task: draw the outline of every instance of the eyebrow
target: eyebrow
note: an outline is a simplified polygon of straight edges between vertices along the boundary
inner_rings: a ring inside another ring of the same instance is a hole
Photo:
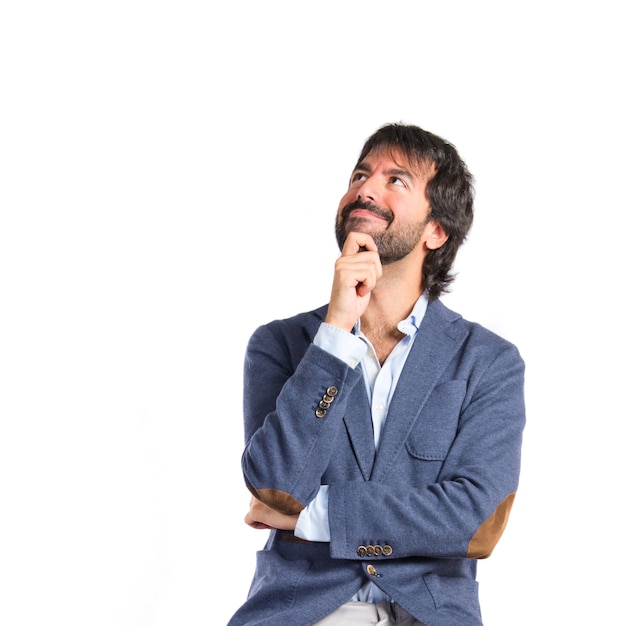
[[[413,181],[414,175],[408,170],[401,168],[390,168],[392,169],[385,170],[385,174],[405,177]]]
[[[389,168],[384,170],[384,174],[388,176],[402,176],[414,181],[415,175],[409,170],[402,168]],[[372,169],[369,165],[364,162],[361,162],[354,168],[353,173],[359,171],[363,171],[367,173],[371,173]]]

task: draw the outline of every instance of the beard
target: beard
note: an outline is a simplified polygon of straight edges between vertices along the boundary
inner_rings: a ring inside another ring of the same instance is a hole
[[[345,206],[338,214],[335,226],[335,234],[340,250],[342,250],[349,232],[363,232],[370,235],[376,244],[382,265],[391,264],[404,258],[413,250],[418,243],[425,229],[428,219],[416,224],[397,226],[391,229],[394,218],[391,212],[368,201],[357,200]],[[349,217],[353,210],[359,208],[364,209],[386,220],[388,224],[384,230],[372,232],[367,225],[368,221],[364,218]]]

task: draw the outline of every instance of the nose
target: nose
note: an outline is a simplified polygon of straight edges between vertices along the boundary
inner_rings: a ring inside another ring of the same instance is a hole
[[[367,200],[371,201],[375,203],[379,197],[380,193],[379,189],[374,177],[368,177],[360,186],[357,191],[357,199],[363,200]]]

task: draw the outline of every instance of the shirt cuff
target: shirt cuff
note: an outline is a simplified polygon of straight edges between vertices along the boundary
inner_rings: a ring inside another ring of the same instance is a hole
[[[367,345],[360,339],[351,333],[324,322],[320,326],[313,340],[313,344],[328,352],[334,356],[342,360],[351,367],[354,368],[359,364],[364,357],[367,351]]]
[[[330,542],[330,531],[328,513],[328,485],[321,485],[315,498],[300,512],[294,533],[295,536],[309,541],[320,542]]]

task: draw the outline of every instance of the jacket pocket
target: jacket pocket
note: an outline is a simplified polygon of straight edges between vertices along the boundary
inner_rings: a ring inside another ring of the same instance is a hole
[[[462,380],[440,383],[434,389],[417,419],[407,438],[406,446],[410,455],[421,460],[444,461],[457,432],[460,412],[466,392],[466,382]]]

